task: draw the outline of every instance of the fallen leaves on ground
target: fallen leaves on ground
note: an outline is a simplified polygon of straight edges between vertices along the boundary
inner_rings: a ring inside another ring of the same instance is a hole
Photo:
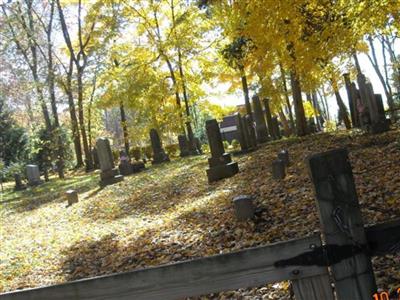
[[[240,173],[234,177],[209,185],[205,173],[207,166],[206,156],[179,159],[163,165],[149,167],[143,172],[126,177],[123,182],[102,188],[89,184],[90,188],[80,190],[80,202],[66,209],[60,190],[46,195],[46,201],[42,200],[43,195],[36,193],[31,197],[26,196],[18,206],[13,206],[12,202],[2,203],[1,213],[0,288],[5,291],[51,284],[208,256],[305,236],[319,230],[319,223],[312,187],[304,161],[308,155],[340,147],[348,147],[365,225],[387,221],[400,216],[400,182],[399,147],[396,141],[400,131],[396,129],[381,135],[371,136],[357,133],[319,134],[303,138],[294,138],[266,144],[255,152],[233,158],[239,162]],[[289,285],[284,282],[253,289],[244,289],[200,297],[202,299],[230,299],[234,298],[263,299],[289,299]],[[373,258],[378,285],[385,290],[400,285],[399,255],[389,255],[383,258]],[[233,197],[242,193],[254,196],[260,215],[257,222],[236,222],[231,202]],[[280,182],[272,180],[270,172],[272,162],[280,149],[289,149],[291,164],[286,178]],[[92,174],[91,182],[100,175]],[[84,186],[76,183],[79,189]]]

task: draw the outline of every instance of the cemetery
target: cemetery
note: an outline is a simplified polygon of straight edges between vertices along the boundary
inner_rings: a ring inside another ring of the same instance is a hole
[[[1,33],[5,43],[1,46],[0,146],[0,300],[161,299],[383,300],[400,299],[400,69],[399,4],[395,1],[282,1],[267,3],[260,1],[76,1],[6,1],[0,4]]]

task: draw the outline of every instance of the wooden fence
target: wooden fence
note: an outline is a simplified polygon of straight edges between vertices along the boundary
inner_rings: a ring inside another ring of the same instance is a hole
[[[312,156],[309,160],[310,173],[314,183],[322,227],[322,233],[303,238],[225,254],[157,267],[70,282],[63,284],[8,293],[0,295],[1,300],[37,299],[44,300],[81,299],[176,299],[241,288],[261,286],[269,283],[290,280],[297,300],[337,299],[342,300],[371,300],[376,288],[370,260],[371,256],[381,255],[400,250],[400,219],[366,228],[362,223],[350,165],[347,158],[347,152],[342,149]]]

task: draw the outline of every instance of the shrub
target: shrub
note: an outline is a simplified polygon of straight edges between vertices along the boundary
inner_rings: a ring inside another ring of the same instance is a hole
[[[234,139],[234,141],[233,139],[231,144],[233,148],[233,149],[238,150],[240,148],[240,144],[238,140]]]
[[[208,143],[206,143],[201,146],[202,152],[206,154],[210,153],[210,149]]]
[[[141,152],[147,157],[145,158],[152,158],[153,156],[153,151],[151,146],[149,145],[150,146],[143,147]]]
[[[324,131],[327,132],[332,132],[336,131],[336,125],[335,121],[326,121],[324,125]]]
[[[223,145],[225,150],[229,148],[230,146],[229,142],[227,141],[223,141]]]
[[[170,157],[178,157],[179,155],[179,144],[170,144],[166,146],[165,145],[165,149],[167,153]]]
[[[141,158],[141,149],[138,147],[134,147],[130,149],[129,155],[130,157],[135,159],[136,160],[140,160]]]

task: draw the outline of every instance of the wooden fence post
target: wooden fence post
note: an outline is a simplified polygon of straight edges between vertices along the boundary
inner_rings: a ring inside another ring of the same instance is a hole
[[[372,299],[372,295],[376,292],[376,285],[365,232],[355,187],[351,166],[348,157],[347,149],[338,149],[311,156],[308,160],[310,175],[314,185],[322,230],[325,246],[325,256],[328,264],[331,268],[338,300],[363,300]]]

